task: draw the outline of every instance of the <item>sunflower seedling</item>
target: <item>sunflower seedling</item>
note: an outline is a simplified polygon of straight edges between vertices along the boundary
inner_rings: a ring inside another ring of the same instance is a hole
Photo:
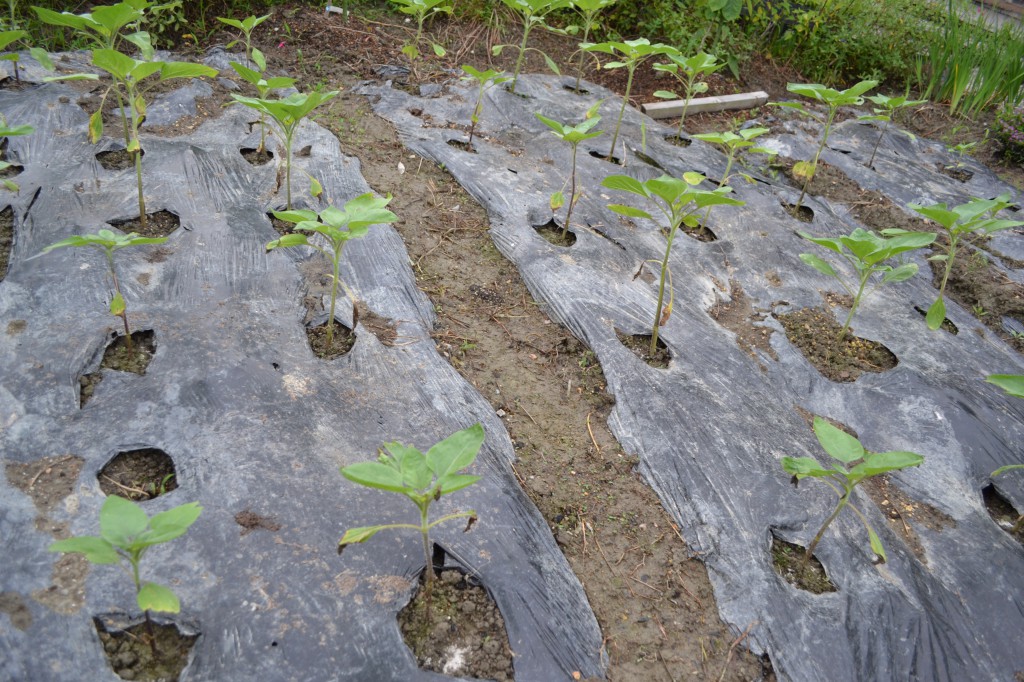
[[[568,143],[572,148],[571,165],[571,173],[568,181],[570,185],[570,195],[568,207],[561,237],[565,240],[569,231],[573,208],[581,193],[577,191],[576,170],[577,149],[579,144],[586,140],[595,138],[601,135],[602,131],[590,132],[592,128],[600,122],[600,116],[596,113],[603,102],[599,101],[586,111],[584,120],[575,125],[570,126],[546,117],[539,113],[535,113],[536,117],[549,128],[556,137]],[[550,204],[553,211],[565,204],[563,190],[554,193],[551,198]]]
[[[799,573],[804,573],[808,563],[825,532],[844,507],[849,506],[858,516],[868,532],[871,549],[883,563],[888,559],[885,550],[878,536],[863,513],[852,503],[851,497],[855,487],[863,481],[873,476],[922,464],[924,459],[920,454],[903,451],[894,451],[877,453],[866,450],[858,439],[846,433],[816,415],[813,424],[813,429],[820,444],[838,465],[831,468],[824,467],[811,457],[783,457],[781,464],[786,473],[792,475],[794,485],[806,477],[817,478],[830,487],[839,498],[836,506],[807,547],[800,565]]]
[[[995,385],[1004,390],[1008,395],[1019,398],[1024,398],[1024,375],[996,374],[986,376],[986,381]],[[1024,470],[1024,464],[1016,464],[1000,467],[991,474],[993,478],[1006,472],[1014,470]],[[1014,534],[1018,533],[1024,529],[1024,514],[1020,514],[1018,518],[1009,530]]]
[[[424,24],[427,18],[440,13],[450,14],[453,9],[452,0],[390,0],[397,5],[400,12],[414,17],[417,23],[417,31],[414,40],[402,48],[402,52],[414,63],[420,56],[419,48],[422,38]],[[434,52],[438,57],[442,57],[447,53],[440,44],[430,43]]]
[[[669,271],[669,259],[674,237],[681,226],[693,228],[699,225],[698,212],[717,205],[742,206],[746,202],[727,196],[732,190],[727,185],[711,191],[697,188],[706,178],[697,172],[686,172],[681,179],[666,175],[643,182],[626,175],[607,176],[601,183],[603,187],[629,192],[654,202],[658,210],[667,223],[668,232],[666,248],[661,262],[657,303],[652,330],[650,352],[651,357],[656,353],[659,328],[667,322],[671,314],[673,297],[671,290],[669,304],[663,308],[666,283]],[[627,205],[609,204],[608,208],[614,212],[627,217],[653,219],[650,213]]]
[[[28,33],[21,29],[17,30],[0,31],[0,52],[9,49],[15,42],[28,38]],[[52,71],[54,70],[54,66],[47,53],[44,49],[37,47],[30,47],[29,51],[32,57],[46,69]],[[0,61],[8,61],[12,62],[14,75],[16,83],[20,83],[19,64],[19,55],[17,51],[12,51],[5,54],[0,55]]]
[[[511,77],[506,76],[501,72],[491,69],[481,71],[470,65],[462,65],[461,68],[466,75],[461,79],[473,82],[477,89],[477,98],[471,118],[471,125],[469,135],[468,147],[472,150],[472,144],[475,128],[478,123],[483,110],[483,99],[487,90],[492,87],[511,80]]]
[[[518,46],[510,45],[495,45],[492,49],[492,56],[498,56],[505,47],[516,47],[519,51],[512,78],[511,92],[514,94],[526,53],[531,49],[541,54],[547,66],[556,74],[561,74],[557,65],[546,53],[538,49],[526,47],[531,30],[538,26],[546,27],[545,17],[553,11],[570,7],[572,3],[568,0],[501,0],[504,4],[518,14],[523,24],[523,32],[521,41]]]
[[[288,88],[293,86],[297,80],[287,77],[276,77],[266,78],[262,72],[265,66],[259,71],[254,70],[236,62],[230,62],[231,66],[243,80],[254,86],[258,94],[258,99],[266,100],[269,93],[273,90]],[[261,141],[256,153],[261,154],[265,151],[266,141],[266,113],[260,110],[260,123]]]
[[[144,612],[153,655],[157,658],[157,650],[149,612],[180,613],[180,599],[169,587],[151,582],[142,582],[140,575],[140,565],[142,558],[150,547],[168,542],[184,534],[200,515],[202,508],[198,503],[188,503],[148,517],[145,511],[133,502],[112,494],[104,501],[99,514],[100,535],[71,537],[50,544],[49,552],[80,553],[91,563],[99,565],[108,564],[122,564],[131,577],[135,588],[138,608]]]
[[[572,0],[571,7],[580,17],[582,26],[573,25],[566,27],[565,32],[574,35],[578,34],[581,27],[583,31],[582,44],[588,44],[591,31],[600,27],[597,17],[601,11],[614,4],[617,0]],[[574,91],[580,93],[580,84],[585,63],[585,52],[579,49],[580,59]]]
[[[708,91],[708,84],[701,79],[726,66],[726,62],[720,62],[716,56],[702,52],[687,58],[677,51],[666,53],[670,63],[655,63],[653,67],[656,71],[670,73],[683,87],[685,93],[682,97],[673,91],[659,90],[653,93],[658,98],[675,100],[684,99],[684,104],[677,130],[677,138],[682,139],[683,126],[688,108],[694,96]]]
[[[876,86],[879,82],[872,80],[864,80],[842,91],[832,89],[820,84],[807,84],[791,83],[787,84],[787,91],[809,98],[827,106],[827,113],[823,125],[822,136],[812,162],[801,161],[795,164],[793,169],[794,175],[805,177],[801,193],[792,211],[793,216],[797,215],[817,168],[820,156],[826,145],[838,110],[843,106],[858,106],[863,104],[865,93]],[[802,102],[781,102],[776,105],[794,109],[802,114],[813,117]]]
[[[473,464],[485,439],[485,432],[479,423],[453,434],[431,447],[425,455],[414,447],[395,442],[384,443],[377,461],[363,462],[343,467],[340,473],[349,480],[366,487],[398,493],[405,496],[415,504],[420,513],[419,524],[397,523],[347,529],[339,543],[339,555],[348,544],[364,542],[382,530],[407,529],[420,531],[425,560],[425,589],[428,615],[434,579],[429,531],[439,524],[461,518],[468,518],[467,532],[478,517],[473,510],[460,511],[429,521],[430,505],[442,497],[476,483],[481,476],[459,473]]]
[[[884,137],[892,120],[899,109],[916,106],[923,104],[928,100],[910,100],[907,96],[889,97],[885,95],[880,94],[866,97],[866,99],[876,105],[873,109],[873,115],[858,116],[858,120],[867,121],[878,121],[883,122],[883,127],[874,145],[867,167],[872,169],[875,156],[880,143]],[[903,131],[912,141],[917,138],[908,131]]]
[[[582,50],[589,52],[598,52],[611,55],[619,59],[605,63],[602,68],[609,69],[626,68],[628,73],[626,86],[621,107],[618,116],[609,152],[607,158],[614,157],[615,148],[626,106],[628,102],[635,72],[639,65],[651,56],[669,54],[677,51],[673,47],[659,43],[653,45],[645,38],[621,42],[585,43],[580,46]]]
[[[949,209],[945,203],[927,206],[908,204],[911,209],[939,224],[945,231],[948,242],[946,253],[933,256],[928,260],[937,261],[945,261],[945,267],[937,299],[929,308],[926,315],[926,322],[930,330],[937,330],[945,319],[946,311],[944,300],[944,293],[960,241],[969,234],[977,233],[987,236],[995,232],[1024,225],[1022,221],[999,219],[995,217],[998,212],[1013,205],[1008,193],[989,200],[973,198],[968,202]]]
[[[252,46],[251,36],[256,27],[268,19],[270,14],[259,17],[249,16],[242,20],[231,18],[217,17],[218,21],[242,32],[243,37],[232,41],[226,45],[226,49],[230,49],[240,42],[244,44],[245,50],[246,66],[251,68],[254,63],[260,72],[266,69],[266,58],[259,49]]]
[[[4,117],[0,114],[0,138],[4,138],[27,135],[34,132],[34,128],[29,125],[9,126]],[[19,192],[19,186],[11,180],[4,178],[0,180],[5,188],[13,192]],[[15,164],[5,161],[0,161],[0,172],[12,167]]]
[[[719,146],[725,152],[727,159],[726,168],[719,183],[720,187],[727,184],[731,175],[731,170],[740,152],[765,154],[770,156],[775,155],[775,151],[764,147],[756,146],[755,139],[769,132],[769,128],[755,128],[741,129],[736,133],[729,131],[697,134],[693,135],[694,138]],[[740,173],[748,182],[753,180],[747,175]]]
[[[167,237],[141,237],[137,233],[119,234],[107,229],[101,229],[96,234],[74,235],[45,247],[38,255],[43,255],[57,248],[70,247],[91,247],[100,250],[104,253],[115,292],[109,308],[111,314],[122,319],[124,327],[126,345],[130,354],[132,350],[131,332],[129,327],[126,303],[120,288],[113,257],[115,251],[126,247],[153,244],[161,244],[167,241]]]
[[[319,213],[309,210],[295,210],[274,213],[275,217],[295,224],[295,230],[304,231],[286,235],[265,245],[268,251],[278,248],[309,246],[323,254],[332,264],[330,305],[326,333],[326,353],[330,353],[332,347],[336,302],[339,286],[343,288],[353,303],[353,330],[357,321],[358,311],[355,297],[340,279],[340,266],[344,246],[349,240],[366,236],[371,225],[394,222],[399,218],[384,207],[392,200],[390,195],[383,198],[366,193],[346,202],[343,211],[331,205]],[[311,241],[306,233],[318,233],[328,242],[326,247],[315,241]]]
[[[857,227],[849,234],[834,238],[814,237],[801,231],[800,236],[839,255],[854,269],[855,277],[854,282],[848,282],[826,261],[814,254],[804,252],[799,256],[802,261],[825,275],[835,278],[847,293],[853,297],[853,302],[836,341],[837,346],[842,343],[854,315],[862,301],[882,285],[904,281],[917,274],[918,266],[914,263],[903,263],[894,267],[885,262],[904,253],[930,245],[936,238],[936,234],[893,229],[883,230],[881,235]],[[866,288],[873,277],[877,280],[872,288]]]
[[[286,193],[286,208],[289,212],[292,208],[291,193],[292,146],[293,136],[303,119],[318,107],[336,96],[339,91],[319,92],[315,91],[307,94],[296,93],[280,100],[247,97],[232,93],[235,100],[268,116],[276,123],[282,133],[285,147]]]

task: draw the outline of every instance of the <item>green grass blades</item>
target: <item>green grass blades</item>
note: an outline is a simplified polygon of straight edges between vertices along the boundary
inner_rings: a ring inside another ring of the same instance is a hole
[[[820,417],[814,416],[813,429],[820,444],[836,463],[833,467],[822,466],[816,459],[808,457],[783,457],[781,464],[784,471],[793,477],[794,484],[805,478],[816,478],[830,487],[839,498],[836,506],[807,547],[801,566],[805,568],[825,532],[844,507],[849,506],[860,519],[867,530],[871,549],[883,562],[888,559],[879,537],[865,516],[851,501],[851,495],[858,484],[873,476],[922,464],[924,459],[920,454],[902,451],[876,453],[865,449],[858,439],[846,433]]]
[[[356,321],[357,306],[355,297],[343,283],[340,276],[340,266],[344,246],[350,240],[363,237],[367,234],[371,225],[395,222],[399,217],[385,208],[391,200],[391,196],[380,197],[367,193],[346,202],[342,211],[331,205],[319,213],[309,210],[295,210],[274,213],[275,217],[295,224],[297,232],[269,242],[266,246],[267,252],[278,248],[301,247],[311,247],[323,254],[332,264],[332,285],[326,339],[327,353],[332,349],[336,302],[339,286],[345,289],[353,303],[353,329]],[[320,241],[310,241],[311,232],[326,238],[327,246],[322,246]]]
[[[802,237],[839,255],[853,268],[855,276],[854,282],[848,282],[826,261],[811,253],[803,253],[799,256],[802,261],[825,275],[835,278],[853,299],[853,303],[836,341],[837,347],[842,341],[861,302],[882,285],[904,281],[918,273],[918,266],[913,263],[900,263],[894,267],[886,262],[904,253],[928,246],[935,241],[937,234],[892,229],[883,231],[881,235],[856,227],[850,234],[835,238],[817,238],[805,233],[799,233]],[[866,288],[873,277],[876,282],[871,289]]]
[[[365,542],[380,531],[392,529],[408,529],[420,531],[424,553],[428,605],[434,578],[432,564],[429,531],[441,523],[461,518],[468,519],[466,530],[470,528],[477,517],[474,510],[460,511],[429,521],[429,510],[432,503],[447,495],[467,487],[481,480],[479,476],[460,473],[473,464],[485,439],[485,432],[479,423],[455,433],[432,446],[425,455],[414,447],[396,442],[385,443],[376,461],[363,462],[344,467],[340,470],[344,477],[361,486],[397,493],[407,497],[417,508],[420,515],[419,524],[387,524],[347,529],[339,543],[339,555],[348,544]]]
[[[960,242],[965,237],[973,233],[989,235],[995,232],[1024,225],[1024,221],[1001,219],[996,217],[999,212],[1013,205],[1007,193],[993,199],[974,198],[963,204],[950,208],[944,203],[927,206],[908,204],[910,208],[927,218],[939,224],[945,231],[948,241],[945,254],[933,255],[930,260],[944,262],[945,266],[937,299],[930,307],[926,315],[926,322],[930,330],[937,330],[945,319],[946,311],[944,300],[944,294]]]

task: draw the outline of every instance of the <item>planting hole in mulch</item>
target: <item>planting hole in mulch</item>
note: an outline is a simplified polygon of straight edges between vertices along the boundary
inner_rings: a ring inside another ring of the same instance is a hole
[[[712,230],[704,225],[703,222],[699,222],[697,226],[691,227],[684,225],[680,226],[679,232],[692,239],[705,243],[717,241],[717,237]],[[667,239],[669,230],[662,226],[661,231],[662,235]]]
[[[428,619],[426,609],[426,593],[422,575],[416,595],[398,615],[399,625],[406,643],[413,652],[420,668],[456,677],[512,681],[514,677],[511,652],[502,616],[492,598],[474,577],[457,568],[448,567],[441,570],[434,582]]]
[[[294,233],[295,224],[281,219],[274,216],[273,212],[269,212],[266,214],[268,219],[271,223],[274,229],[279,235],[284,236]]]
[[[79,377],[80,397],[80,407],[84,407],[93,396],[95,390],[102,380],[104,369],[144,375],[156,351],[157,346],[154,330],[140,330],[131,333],[132,347],[130,352],[123,334],[112,333],[112,339],[105,348],[99,370]]]
[[[562,87],[566,90],[582,96],[590,94],[590,91],[585,88],[581,85],[577,91],[575,83],[564,83]]]
[[[115,495],[134,501],[145,501],[159,496],[178,488],[173,460],[167,453],[157,448],[146,448],[117,453],[97,474],[101,490],[107,495]]]
[[[671,353],[660,337],[657,342],[655,351],[652,356],[650,350],[652,335],[647,334],[629,335],[615,329],[618,340],[635,355],[651,367],[662,369],[668,368],[671,360]]]
[[[124,149],[118,149],[116,150],[110,150],[97,153],[95,157],[103,168],[110,171],[125,170],[134,168],[134,159],[132,155]],[[141,150],[141,154],[145,157],[145,150]]]
[[[168,236],[181,226],[179,216],[167,210],[162,210],[146,214],[147,221],[144,227],[138,217],[125,220],[108,220],[108,224],[126,233],[136,233],[144,237],[151,237],[155,238]]]
[[[0,179],[9,179],[14,177],[21,173],[24,169],[22,165],[12,164],[0,170]],[[0,155],[0,160],[4,160],[7,155]]]
[[[805,223],[813,223],[814,213],[812,209],[805,205],[801,205],[795,213],[796,205],[783,201],[781,204],[788,214],[798,220]]]
[[[446,141],[448,145],[469,153],[477,153],[475,149],[467,142],[462,140],[454,139],[450,139]]]
[[[922,564],[928,565],[926,552],[915,529],[918,524],[936,532],[955,527],[956,523],[954,519],[932,506],[912,498],[895,485],[888,476],[883,474],[866,479],[860,484],[860,488],[865,491],[885,517],[888,526],[904,543]]]
[[[327,343],[327,323],[316,326],[306,327],[306,333],[313,353],[318,357],[325,360],[332,360],[345,355],[352,349],[356,341],[356,334],[348,327],[337,321],[333,321],[333,339],[329,349]]]
[[[608,162],[617,166],[622,166],[624,165],[621,159],[614,155],[610,156],[601,152],[592,150],[589,153],[591,157]]]
[[[789,340],[824,377],[837,382],[852,382],[865,372],[878,373],[897,367],[898,360],[894,354],[882,344],[855,336],[850,328],[841,344],[835,342],[842,328],[829,311],[823,308],[810,308],[788,313],[774,315],[782,325]]]
[[[241,148],[240,152],[243,157],[250,165],[257,166],[261,166],[267,164],[274,158],[274,154],[270,151],[265,149],[261,151],[254,148]]]
[[[563,228],[557,224],[553,218],[544,224],[533,226],[539,235],[552,244],[563,247],[569,247],[576,243],[576,236],[571,229],[563,232]]]
[[[773,531],[771,551],[775,571],[790,584],[800,589],[816,594],[820,594],[837,591],[836,587],[829,578],[823,566],[815,556],[811,556],[805,566],[801,567],[805,554],[805,547],[780,539]]]
[[[12,207],[8,206],[0,212],[0,282],[5,278],[8,270],[10,257],[13,244],[13,212]]]
[[[684,148],[688,147],[692,144],[692,140],[688,138],[673,134],[668,136],[664,138],[666,142],[676,146]]]
[[[94,621],[104,652],[113,671],[122,679],[141,681],[176,681],[189,662],[189,654],[199,635],[182,633],[176,625],[140,622],[123,628],[116,625],[113,617],[95,617]],[[154,657],[154,644],[156,653]]]
[[[638,160],[663,172],[664,174],[669,172],[655,159],[642,151],[638,151],[634,150],[634,154]]]
[[[770,342],[773,329],[758,325],[767,318],[767,311],[755,311],[749,299],[738,281],[730,280],[731,293],[729,302],[723,302],[719,299],[707,312],[718,323],[735,334],[737,346],[757,362],[760,370],[765,373],[768,368],[762,363],[758,352],[778,361],[778,357]]]
[[[1024,523],[1020,523],[1019,527],[1015,527],[1021,519],[1021,515],[1014,507],[993,485],[989,484],[981,490],[985,506],[989,514],[996,523],[1019,542],[1024,544]]]
[[[936,165],[936,169],[942,174],[952,178],[962,183],[965,183],[974,177],[974,172],[962,167],[950,166],[938,162]]]
[[[955,324],[947,318],[944,318],[940,326],[942,330],[953,335],[958,335],[959,331]],[[915,311],[919,313],[923,318],[927,316],[927,311],[920,306],[914,306]]]

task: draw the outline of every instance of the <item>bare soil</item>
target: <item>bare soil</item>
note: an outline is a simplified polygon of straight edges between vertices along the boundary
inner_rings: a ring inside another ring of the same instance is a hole
[[[0,282],[5,278],[8,270],[10,257],[13,244],[13,226],[14,222],[13,217],[13,210],[9,205],[0,212]]]
[[[139,217],[123,220],[109,220],[109,224],[125,233],[136,233],[144,237],[151,237],[156,238],[168,236],[181,226],[180,220],[177,215],[166,210],[160,210],[146,215],[147,220],[145,227]]]
[[[146,448],[119,453],[98,472],[99,488],[107,495],[116,495],[134,501],[142,501],[152,499],[177,488],[176,473],[172,458],[162,450],[154,448]]]
[[[108,629],[98,617],[94,622],[105,654],[112,669],[122,679],[140,681],[170,681],[177,680],[188,661],[189,653],[199,635],[185,635],[174,625],[143,622],[124,629]]]
[[[990,515],[996,523],[1019,542],[1024,543],[1024,525],[1022,525],[1014,532],[1014,528],[1021,516],[1011,503],[999,493],[992,484],[982,489],[983,499]]]
[[[130,351],[123,334],[116,335],[112,341],[106,346],[100,368],[95,372],[88,373],[79,377],[80,394],[80,407],[84,407],[92,398],[97,387],[103,379],[105,369],[144,375],[156,351],[156,338],[153,330],[140,330],[131,333],[132,347]]]
[[[836,382],[853,382],[864,372],[879,373],[895,367],[898,361],[895,355],[882,344],[855,336],[851,326],[841,343],[836,343],[842,326],[827,308],[811,308],[775,315],[785,329],[787,337],[823,376]]]
[[[792,585],[815,594],[820,594],[837,591],[836,587],[828,577],[823,566],[813,554],[804,566],[803,562],[806,550],[803,546],[784,541],[773,535],[772,551],[773,563],[777,573]]]

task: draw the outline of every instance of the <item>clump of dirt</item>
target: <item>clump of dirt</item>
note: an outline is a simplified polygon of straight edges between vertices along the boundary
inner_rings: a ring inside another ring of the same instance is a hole
[[[398,615],[399,625],[405,640],[412,650],[421,668],[446,675],[503,681],[514,679],[512,656],[502,616],[490,595],[474,578],[457,569],[446,567],[433,582],[428,616],[426,592],[422,578],[416,596]]]
[[[261,166],[270,162],[274,156],[272,152],[266,149],[261,151],[254,148],[242,148],[240,152],[244,159],[250,164],[254,166]]]
[[[576,243],[576,236],[571,229],[563,232],[563,229],[553,219],[542,225],[534,227],[538,234],[547,241],[557,246],[568,247]]]
[[[170,211],[162,210],[146,214],[147,221],[144,227],[139,217],[123,220],[113,220],[107,221],[110,225],[126,233],[136,233],[144,237],[156,238],[168,236],[181,226],[179,217]]]
[[[261,515],[248,509],[237,513],[234,517],[235,522],[242,527],[241,536],[244,536],[255,530],[266,530],[272,532],[280,531],[281,525],[273,517]]]
[[[756,324],[765,321],[768,311],[754,311],[751,302],[738,281],[730,280],[730,301],[724,304],[719,300],[706,312],[718,323],[735,334],[738,347],[757,361],[762,372],[767,371],[767,367],[762,363],[756,350],[775,360],[779,359],[770,342],[772,329]]]
[[[879,373],[894,368],[898,363],[896,356],[882,344],[855,336],[850,328],[842,342],[837,345],[836,340],[842,328],[829,311],[823,308],[810,308],[788,313],[773,315],[779,320],[786,332],[787,337],[823,376],[835,382],[853,382],[864,372]]]
[[[132,347],[130,351],[123,334],[116,335],[113,341],[107,345],[98,371],[79,376],[79,388],[80,407],[84,407],[92,398],[97,387],[103,380],[103,370],[106,369],[144,375],[156,351],[156,338],[153,330],[142,330],[131,333]]]
[[[189,654],[199,635],[184,635],[175,625],[143,622],[123,629],[108,626],[99,618],[93,618],[105,655],[112,669],[122,679],[140,681],[157,681],[164,682],[177,680],[188,663]]]
[[[96,159],[104,169],[111,171],[126,170],[134,168],[134,156],[125,149],[116,149],[99,152],[95,155]],[[143,149],[140,153],[144,156],[145,152]]]
[[[774,566],[777,573],[790,584],[814,594],[820,594],[838,591],[836,587],[828,577],[823,566],[813,554],[804,566],[803,562],[806,551],[804,547],[783,540],[773,534],[773,540],[771,550]]]
[[[162,450],[155,448],[145,448],[119,453],[102,468],[97,475],[100,488],[106,495],[115,495],[134,501],[145,501],[177,489],[176,472],[172,458]]]
[[[655,368],[664,369],[669,366],[672,355],[659,336],[653,355],[651,351],[652,335],[633,335],[625,334],[616,329],[616,334],[620,342],[648,365]]]
[[[923,546],[911,522],[915,525],[919,524],[937,532],[957,526],[954,519],[932,506],[915,500],[894,485],[886,474],[865,479],[860,486],[884,514],[889,528],[902,539],[918,560],[927,565],[927,556]]]
[[[6,206],[0,213],[0,282],[5,278],[8,270],[10,257],[13,244],[14,227],[13,211],[11,206]]]
[[[983,500],[989,514],[998,525],[1018,541],[1024,544],[1024,523],[1019,523],[1022,517],[1009,501],[998,492],[994,485],[990,484],[982,489]]]

